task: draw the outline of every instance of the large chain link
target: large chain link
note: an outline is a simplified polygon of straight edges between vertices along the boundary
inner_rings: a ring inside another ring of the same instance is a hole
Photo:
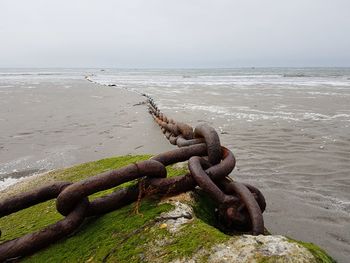
[[[262,234],[264,231],[264,223],[262,214],[266,207],[265,199],[261,192],[256,188],[252,186],[234,181],[228,176],[235,167],[235,158],[231,151],[221,145],[219,137],[215,129],[205,124],[199,125],[194,129],[186,124],[176,122],[168,117],[158,109],[158,107],[152,98],[148,94],[143,94],[148,100],[149,111],[153,118],[158,123],[169,142],[180,147],[205,144],[207,157],[191,156],[188,162],[191,178],[211,197],[219,204],[219,211],[220,219],[226,228],[246,231],[250,231],[253,234]]]
[[[0,261],[23,256],[33,253],[70,234],[80,226],[86,217],[100,215],[120,208],[150,194],[167,195],[174,195],[192,190],[197,186],[203,189],[218,205],[218,220],[224,231],[240,231],[249,232],[255,235],[264,233],[264,224],[262,214],[266,206],[264,197],[258,189],[250,185],[234,181],[228,176],[235,167],[235,158],[230,150],[222,146],[217,132],[211,127],[204,124],[198,126],[194,129],[185,123],[176,122],[162,113],[149,95],[143,94],[147,99],[147,103],[150,113],[154,119],[158,123],[169,142],[179,148],[157,155],[148,160],[135,163],[122,168],[106,172],[75,183],[65,182],[58,182],[0,201],[0,217],[6,216],[21,210],[55,198],[57,211],[62,214],[65,218],[41,230],[0,244]],[[189,173],[181,176],[167,178],[166,166],[182,161],[188,161]],[[92,194],[112,188],[135,179],[143,179],[132,186],[119,189],[114,192],[91,201],[87,198]]]

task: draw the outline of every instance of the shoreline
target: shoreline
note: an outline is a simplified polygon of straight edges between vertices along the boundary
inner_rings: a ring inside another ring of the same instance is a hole
[[[92,83],[83,79],[71,80],[49,81],[19,85],[15,87],[1,88],[10,94],[1,95],[7,100],[6,104],[0,105],[0,119],[5,120],[3,129],[0,156],[0,188],[4,189],[5,178],[11,178],[29,173],[33,174],[39,171],[46,171],[70,166],[111,156],[133,154],[156,154],[173,148],[163,139],[163,135],[158,128],[142,103],[144,99],[138,94],[126,89],[102,86],[101,84]],[[8,181],[13,185],[13,180]]]
[[[0,200],[3,199],[7,198],[27,190],[28,189],[35,189],[35,187],[31,187],[37,184],[35,183],[39,183],[40,185],[48,179],[51,179],[47,176],[52,172],[56,170],[49,170],[51,171],[47,171],[40,173],[34,174],[24,177],[23,177],[15,183],[10,185],[4,189],[0,190]],[[71,167],[65,167],[67,168],[62,168],[58,169],[58,170],[70,168]]]

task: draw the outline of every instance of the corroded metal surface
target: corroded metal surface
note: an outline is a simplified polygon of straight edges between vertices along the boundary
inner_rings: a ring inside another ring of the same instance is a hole
[[[184,125],[173,120],[169,123],[169,118],[163,113],[161,113],[151,97],[147,95],[143,95],[148,98],[149,110],[155,121],[161,128],[167,139],[173,144],[185,148],[189,146],[200,145],[205,144],[206,150],[205,159],[199,154],[191,156],[188,163],[190,174],[179,178],[173,182],[175,188],[177,184],[185,184],[183,181],[187,180],[187,184],[191,183],[199,186],[214,200],[218,203],[218,208],[221,222],[227,230],[237,230],[248,231],[254,234],[262,234],[264,231],[264,223],[262,214],[265,209],[266,205],[265,199],[261,192],[254,186],[244,184],[234,181],[228,176],[234,168],[236,162],[234,156],[231,151],[221,145],[219,137],[215,129],[205,124],[201,124],[194,129],[188,125]],[[158,181],[158,187],[164,185]],[[192,178],[193,182],[187,178]]]

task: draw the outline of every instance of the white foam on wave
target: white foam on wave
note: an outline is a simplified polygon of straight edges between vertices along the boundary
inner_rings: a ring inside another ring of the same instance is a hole
[[[98,74],[90,77],[92,80],[106,85],[116,84],[119,88],[121,84],[126,88],[141,92],[152,93],[160,100],[171,98],[178,98],[177,103],[175,99],[171,105],[164,105],[163,109],[203,111],[224,116],[231,116],[235,118],[248,121],[269,120],[285,120],[289,122],[306,121],[330,121],[336,119],[340,121],[350,121],[350,115],[346,114],[342,112],[331,115],[324,114],[322,109],[317,109],[312,105],[304,108],[307,110],[300,111],[290,108],[290,112],[282,110],[288,106],[282,104],[273,108],[273,110],[267,111],[250,108],[240,108],[227,106],[227,99],[218,105],[214,105],[208,100],[208,104],[202,105],[210,96],[214,96],[227,98],[229,96],[239,96],[245,99],[265,97],[268,99],[275,99],[282,102],[283,98],[296,100],[300,98],[305,99],[317,99],[318,96],[346,96],[350,95],[348,87],[350,83],[347,79],[331,77],[307,77],[301,76],[297,78],[289,77],[284,77],[278,74],[234,75],[214,75],[195,75],[183,78],[184,74],[179,75],[155,71],[150,76],[149,73],[138,72],[139,74],[133,75],[126,72],[113,75],[108,75]],[[179,94],[186,94],[186,98],[180,98]],[[187,104],[185,103],[191,96],[191,103]],[[192,96],[200,103],[193,102]]]
[[[236,119],[240,119],[249,121],[268,120],[282,119],[292,121],[300,121],[299,118],[294,117],[294,113],[289,112],[277,111],[264,111],[248,108],[250,107],[230,107],[216,106],[212,105],[210,106],[204,105],[186,104],[177,108],[180,109],[184,108],[192,111],[194,110],[205,111],[216,114],[235,117]],[[238,109],[242,112],[237,112]]]
[[[22,181],[26,179],[31,178],[35,176],[41,175],[41,174],[49,172],[50,171],[39,171],[30,175],[18,178],[9,177],[3,178],[0,179],[0,191],[4,190],[10,186]]]
[[[350,96],[350,94],[343,93],[329,92],[322,92],[314,91],[310,91],[308,92],[307,93],[307,94],[314,95],[330,96]]]
[[[192,104],[188,104],[184,105],[186,109],[192,110],[196,110],[205,111],[217,114],[229,115],[230,113],[227,109],[226,107],[218,106],[211,105],[211,106],[198,105]]]
[[[320,199],[321,200],[316,202],[320,204],[320,206],[321,206],[327,209],[332,209],[332,210],[344,212],[350,214],[350,200],[347,200],[343,198],[341,200],[341,198],[329,195],[326,195],[313,190],[310,190],[306,192],[309,193],[310,193]]]
[[[37,159],[37,156],[24,156],[8,162],[4,163],[0,163],[0,188],[3,187],[4,182],[12,182],[12,179],[7,179],[12,176],[7,176],[12,173],[25,171],[28,170],[32,170],[45,171],[54,169],[56,167],[64,167],[72,164],[75,157],[71,154],[69,154],[69,151],[78,149],[78,146],[72,145],[64,145],[66,146],[54,147],[50,149],[44,154]],[[13,178],[15,181],[21,178]]]
[[[331,198],[333,199],[329,200],[329,205],[336,210],[346,212],[349,214],[350,214],[350,201],[342,200],[338,198]]]
[[[91,77],[96,82],[103,84],[121,84],[133,86],[146,87],[154,86],[155,87],[167,87],[180,88],[185,85],[190,86],[224,86],[247,87],[263,85],[271,85],[277,88],[281,86],[298,87],[302,88],[309,87],[317,87],[324,86],[339,87],[341,86],[346,87],[350,87],[350,81],[342,78],[318,77],[313,77],[287,78],[280,75],[263,74],[251,75],[219,75],[211,75],[184,77],[182,75],[175,75],[164,72],[154,72],[154,74],[145,74],[148,72],[137,72],[140,74],[131,74],[128,72],[121,73],[116,72],[115,74],[97,74]]]
[[[343,114],[328,115],[317,113],[309,112],[307,112],[303,114],[303,119],[306,120],[313,120],[320,121],[318,120],[327,121],[335,119],[341,119],[346,121],[350,121],[350,115],[341,113]]]
[[[251,121],[268,120],[272,120],[281,119],[291,121],[299,121],[299,119],[292,117],[280,115],[274,115],[260,114],[248,113],[244,113],[240,112],[242,113],[233,113],[229,115],[236,117],[238,119],[246,119],[247,121]]]
[[[186,109],[192,111],[205,111],[210,113],[217,114],[223,116],[231,116],[242,120],[246,119],[247,121],[270,120],[274,120],[278,119],[298,122],[304,120],[329,121],[334,119],[338,119],[344,121],[350,121],[350,114],[343,113],[332,115],[327,115],[319,113],[307,112],[303,113],[297,112],[290,112],[278,110],[276,111],[265,111],[251,108],[247,107],[227,107],[215,105],[203,105],[189,104],[179,105],[175,105],[170,107],[164,106],[168,109],[179,110]]]
[[[24,86],[21,88],[28,89],[35,89],[39,87],[34,86]]]
[[[12,185],[16,184],[18,182],[22,180],[17,178],[12,178],[10,177],[8,178],[4,178],[0,180],[0,191],[5,189]]]
[[[30,160],[31,156],[25,156],[9,162],[3,163],[0,166],[0,175],[5,174],[12,172],[16,172],[19,167],[22,167],[29,168]]]

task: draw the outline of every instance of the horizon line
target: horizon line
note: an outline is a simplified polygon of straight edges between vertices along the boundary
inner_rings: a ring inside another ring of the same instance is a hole
[[[282,68],[280,69],[287,68],[302,69],[302,68],[306,69],[307,68],[311,69],[324,68],[338,68],[343,69],[350,68],[350,64],[349,66],[249,66],[227,67],[105,67],[101,66],[91,67],[81,67],[77,66],[67,67],[58,66],[58,67],[53,66],[41,67],[36,66],[30,67],[6,67],[0,66],[0,69],[115,69],[130,70],[141,69],[148,70],[146,69],[153,70],[163,70],[170,69],[168,70],[174,69],[178,70],[179,69],[224,69],[222,70],[229,69],[252,69],[275,68]]]

